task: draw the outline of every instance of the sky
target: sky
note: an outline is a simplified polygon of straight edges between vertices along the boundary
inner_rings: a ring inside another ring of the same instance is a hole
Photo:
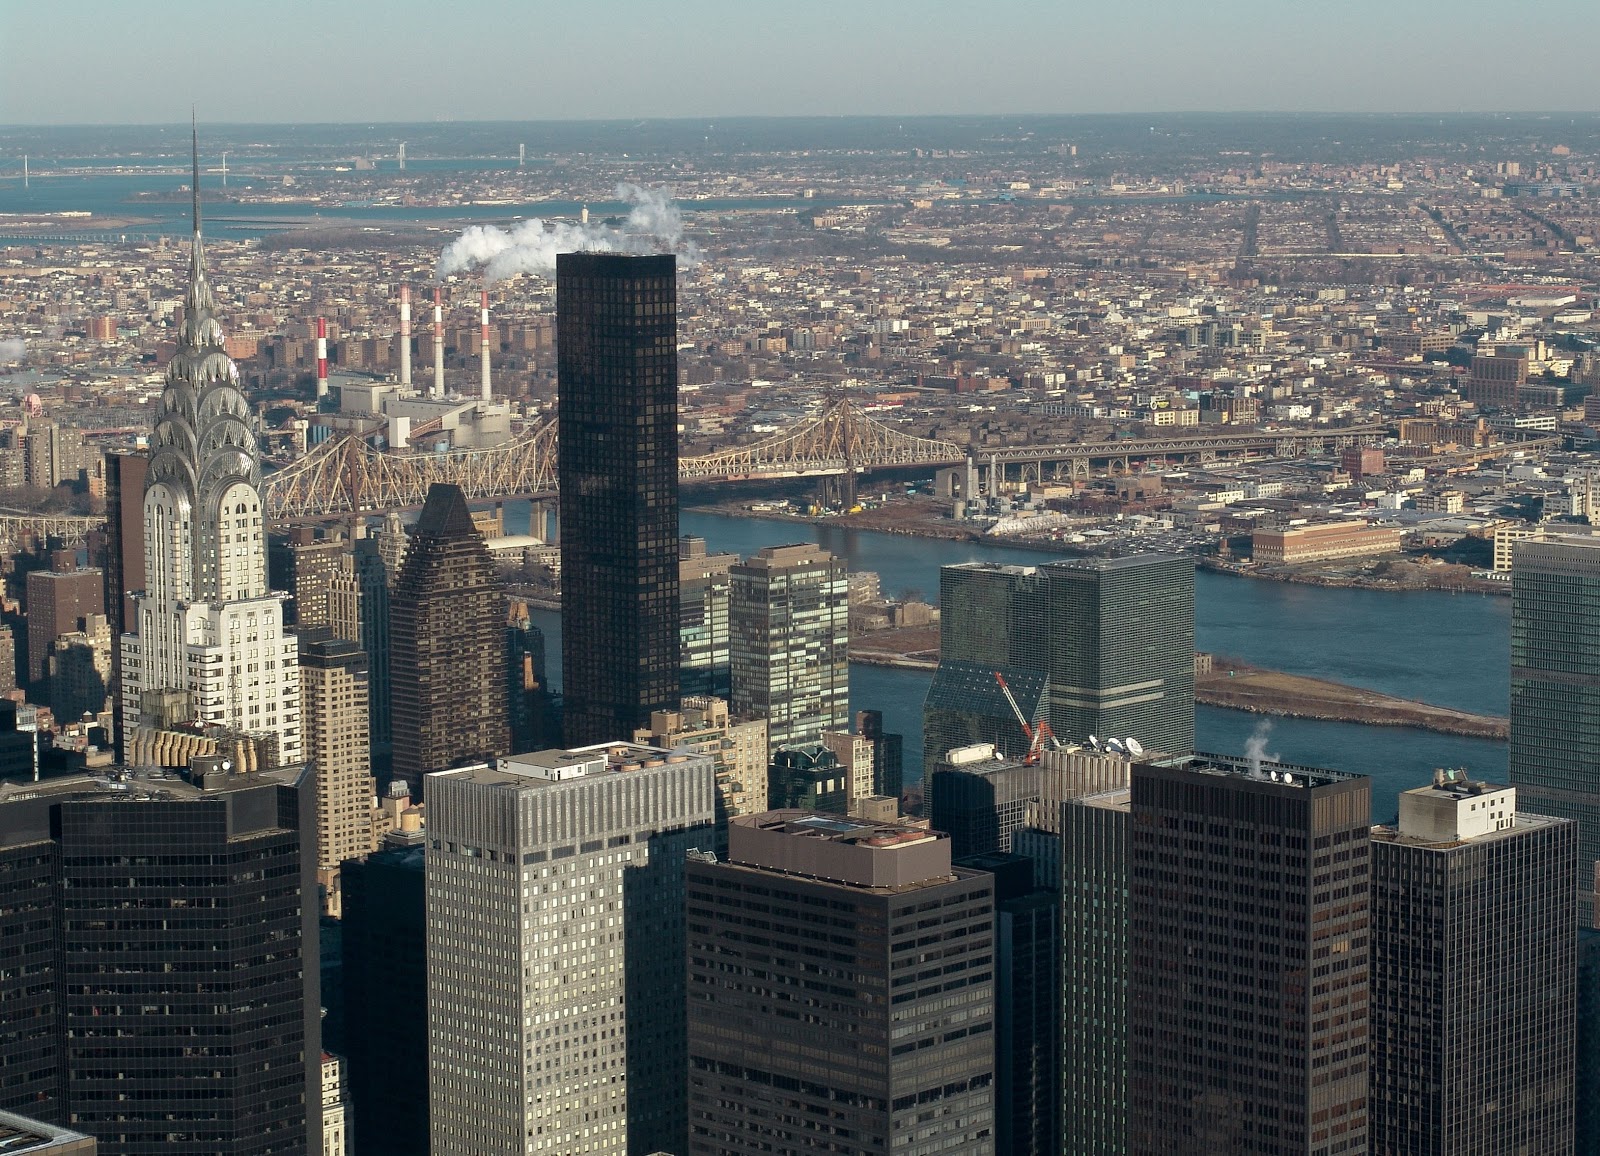
[[[1545,0],[1527,7],[1483,0],[892,0],[594,0],[556,4],[537,0],[210,0],[130,4],[114,0],[0,0],[0,125],[171,123],[186,120],[192,103],[211,123],[325,123],[825,115],[924,115],[1202,111],[1442,112],[1600,110],[1600,76],[1590,62],[1600,31],[1598,0]]]

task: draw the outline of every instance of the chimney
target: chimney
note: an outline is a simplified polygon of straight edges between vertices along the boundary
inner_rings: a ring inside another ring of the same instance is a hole
[[[492,400],[491,375],[489,295],[486,289],[481,292],[481,334],[480,345],[481,367],[481,401],[488,402]]]
[[[400,385],[402,390],[409,390],[411,386],[411,306],[409,285],[401,285],[400,291]]]
[[[444,334],[442,300],[442,287],[436,285],[434,293],[433,330],[434,377],[430,397],[443,398],[445,394],[444,381]]]
[[[316,395],[319,402],[328,395],[327,358],[327,334],[325,317],[318,317],[317,322],[316,369],[317,376]]]

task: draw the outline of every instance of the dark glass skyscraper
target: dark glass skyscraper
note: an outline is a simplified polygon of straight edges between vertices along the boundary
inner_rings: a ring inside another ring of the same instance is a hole
[[[677,708],[679,672],[679,589],[676,315],[676,258],[670,255],[635,256],[607,253],[563,253],[557,257],[560,520],[561,528],[564,736],[569,747],[627,738],[650,722],[651,712]]]
[[[1022,755],[1028,743],[993,675],[1001,672],[1029,722],[1044,718],[1062,741],[1082,741],[1092,734],[1108,738],[1136,738],[1149,750],[1181,755],[1193,749],[1194,576],[1192,559],[1151,554],[1114,558],[1083,558],[1032,567],[975,562],[941,568],[941,659],[924,707],[926,772],[951,746],[990,741],[1008,755]]]
[[[229,772],[220,758],[193,784],[174,778],[60,779],[0,802],[0,941],[8,946],[0,983],[5,1031],[0,1034],[0,1102],[96,1136],[100,1152],[125,1156],[231,1156],[304,1153],[320,1143],[320,1042],[318,972],[307,963],[307,945],[316,943],[315,800],[311,772],[298,769],[249,774]]]
[[[506,602],[490,553],[474,525],[459,486],[433,484],[391,593],[391,686],[394,745],[393,774],[419,792],[424,774],[508,752],[505,643]]]
[[[1240,762],[1195,756],[1133,766],[1128,849],[1129,982],[1128,986],[1129,1150],[1134,1155],[1244,1152],[1273,1156],[1351,1156],[1367,1152],[1370,786],[1367,777],[1295,766],[1255,768]]]
[[[1580,924],[1589,925],[1595,862],[1600,859],[1600,538],[1573,536],[1516,543],[1513,567],[1509,776],[1527,811],[1578,820],[1579,830],[1577,910]]]

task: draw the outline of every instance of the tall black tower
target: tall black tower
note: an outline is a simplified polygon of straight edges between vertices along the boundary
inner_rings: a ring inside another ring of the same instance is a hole
[[[570,747],[630,737],[636,727],[648,725],[652,711],[676,709],[679,656],[678,478],[675,257],[571,252],[558,255],[559,452],[562,588],[564,739]]]

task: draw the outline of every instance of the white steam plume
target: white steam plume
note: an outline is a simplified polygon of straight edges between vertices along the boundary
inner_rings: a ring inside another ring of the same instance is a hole
[[[682,216],[669,190],[624,183],[616,186],[615,195],[632,206],[621,228],[530,218],[507,231],[493,226],[472,226],[443,250],[436,271],[436,279],[481,267],[486,285],[526,273],[547,277],[554,276],[557,253],[579,251],[645,254],[673,252],[688,264],[699,263],[698,247],[684,240]]]
[[[1258,722],[1245,744],[1245,755],[1249,762],[1251,777],[1261,778],[1261,765],[1263,761],[1278,762],[1278,756],[1267,752],[1267,738],[1272,728],[1271,720],[1263,719]]]
[[[26,354],[26,344],[24,340],[16,338],[0,339],[0,365],[24,361]]]

